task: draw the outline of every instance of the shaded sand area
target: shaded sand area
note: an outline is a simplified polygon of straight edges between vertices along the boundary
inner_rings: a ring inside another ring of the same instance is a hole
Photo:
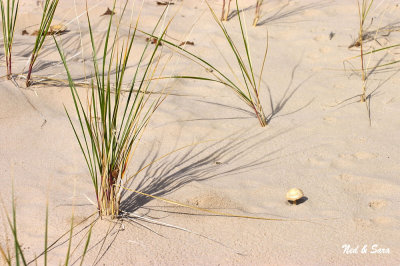
[[[155,92],[166,88],[170,94],[155,113],[129,165],[127,176],[131,176],[144,166],[165,154],[186,146],[146,168],[129,184],[130,188],[185,204],[231,214],[281,219],[286,221],[272,221],[227,217],[182,207],[127,191],[123,196],[121,208],[137,217],[123,221],[98,220],[94,225],[88,252],[84,264],[113,265],[328,265],[399,265],[400,235],[400,104],[398,63],[382,68],[374,68],[377,64],[399,60],[397,49],[373,55],[368,62],[371,69],[367,89],[369,110],[358,100],[362,85],[359,73],[351,70],[361,68],[359,59],[347,59],[359,54],[358,47],[348,48],[357,38],[359,24],[356,1],[292,1],[266,0],[257,27],[251,27],[255,1],[241,1],[254,65],[261,66],[268,31],[269,49],[263,78],[261,99],[270,125],[262,129],[251,110],[229,89],[220,84],[195,80],[165,80],[153,83]],[[97,216],[84,220],[96,211],[93,187],[86,165],[63,107],[73,111],[74,107],[65,72],[53,40],[49,36],[44,45],[33,72],[35,80],[45,79],[27,90],[22,77],[15,77],[20,89],[3,77],[0,82],[0,193],[7,210],[11,213],[11,185],[14,178],[19,236],[26,257],[30,260],[43,251],[46,193],[49,199],[49,244],[69,230],[73,211],[75,224],[82,222],[75,230],[71,263],[79,262],[88,226]],[[234,66],[234,58],[226,41],[204,2],[199,0],[182,0],[169,7],[165,23],[175,15],[165,38],[177,44],[187,41],[186,49],[205,58],[227,73],[231,73],[225,61]],[[89,82],[92,72],[90,42],[84,0],[61,0],[53,22],[65,24],[69,30],[57,38],[63,46],[73,78],[78,82]],[[21,1],[13,51],[13,72],[26,74],[26,67],[35,39],[32,35],[22,35],[23,29],[31,33],[39,27],[41,10],[35,1]],[[384,26],[392,26],[390,34],[380,34],[366,44],[376,48],[400,43],[399,5],[394,1],[378,1],[373,7],[371,31]],[[208,72],[192,62],[163,46],[162,63],[170,60],[165,74],[208,76]],[[88,2],[94,35],[100,46],[105,37],[109,16],[102,16],[113,1],[92,1]],[[150,32],[165,7],[145,0],[138,28]],[[64,261],[68,243],[65,236],[53,246],[48,255],[50,264],[54,265]],[[146,36],[139,32],[126,75],[132,75],[142,48],[146,45]],[[291,187],[301,188],[308,199],[299,205],[289,205],[284,196]],[[237,14],[233,12],[225,24],[233,39],[241,41]],[[128,35],[131,7],[129,3],[127,13],[122,21],[121,36]],[[12,235],[1,228],[0,242],[3,246]],[[211,5],[219,15],[223,1],[209,0]],[[373,244],[385,251],[390,250],[390,254],[371,254]],[[346,244],[358,249],[356,254],[344,254]],[[79,92],[84,98],[88,88],[80,85]],[[141,1],[137,1],[133,18],[137,17]],[[117,20],[122,2],[118,1],[115,16]],[[4,59],[0,71],[5,76]],[[365,244],[368,249],[365,255],[361,251]],[[72,118],[77,123],[74,112]]]

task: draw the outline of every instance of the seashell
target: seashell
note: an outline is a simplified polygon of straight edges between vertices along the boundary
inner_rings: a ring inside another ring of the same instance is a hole
[[[298,188],[293,188],[289,190],[286,195],[286,199],[290,202],[296,205],[297,200],[302,199],[300,198],[304,197],[304,194],[302,190]]]

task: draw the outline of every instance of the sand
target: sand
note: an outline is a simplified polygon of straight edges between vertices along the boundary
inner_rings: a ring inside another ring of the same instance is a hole
[[[347,49],[358,35],[358,16],[355,1],[291,1],[269,0],[263,5],[258,27],[251,27],[255,1],[240,1],[246,21],[253,62],[259,70],[265,47],[267,31],[269,35],[269,52],[263,77],[262,99],[266,114],[271,118],[268,127],[262,128],[245,104],[224,86],[200,81],[182,80],[154,83],[155,90],[161,90],[166,84],[171,93],[154,115],[129,166],[128,176],[156,158],[186,145],[202,142],[174,153],[141,172],[130,186],[133,190],[142,181],[141,191],[186,204],[239,215],[281,219],[286,221],[271,221],[217,216],[130,193],[124,195],[122,209],[144,218],[127,221],[99,220],[95,223],[85,265],[305,265],[399,265],[400,235],[400,148],[400,106],[398,65],[374,70],[369,79],[370,113],[357,95],[361,93],[361,78],[352,68],[359,69],[358,59],[345,60],[360,53],[358,48]],[[46,193],[49,199],[49,243],[69,230],[72,212],[76,223],[84,222],[75,229],[74,248],[88,230],[86,218],[96,212],[94,193],[89,174],[63,107],[72,111],[73,104],[69,88],[59,83],[38,84],[26,90],[23,79],[17,79],[21,89],[3,77],[0,82],[0,193],[7,211],[11,211],[11,184],[14,179],[19,236],[26,257],[30,260],[43,251]],[[169,40],[195,42],[186,49],[202,56],[228,73],[229,69],[223,59],[234,62],[227,43],[203,2],[199,0],[182,0],[169,7],[168,18],[177,13],[168,32]],[[73,20],[86,9],[83,0],[61,1],[54,22],[67,25],[69,32],[58,37],[69,60],[68,64],[74,77],[82,81],[92,73],[89,36],[85,15]],[[22,1],[16,30],[13,60],[14,73],[22,73],[36,38],[21,34],[24,29],[33,33],[40,20],[40,8],[32,1]],[[34,73],[36,79],[42,76],[65,80],[66,76],[52,38],[48,38],[38,59]],[[388,25],[397,26],[400,7],[393,1],[379,1],[374,5],[372,30]],[[96,39],[104,38],[108,17],[102,15],[113,1],[88,1]],[[167,73],[207,75],[206,71],[175,53]],[[149,32],[164,7],[145,0],[140,27]],[[48,254],[51,265],[64,261],[68,243],[65,237]],[[302,188],[308,200],[296,206],[286,203],[285,194],[292,187]],[[367,44],[376,47],[398,43],[399,33],[395,31]],[[394,48],[388,53],[375,54],[370,61],[369,66],[398,59],[398,54]],[[237,15],[224,23],[236,41],[240,38]],[[146,45],[145,35],[139,34],[135,52]],[[73,254],[71,262],[78,260],[83,248],[82,243]],[[223,1],[209,1],[219,15]],[[4,246],[8,237],[1,228],[0,243]],[[2,59],[1,76],[5,75],[5,63]],[[165,59],[173,53],[165,47]],[[139,55],[137,51],[132,57],[132,66]],[[375,249],[389,254],[372,253]],[[80,88],[83,98],[87,89]],[[126,26],[129,22],[128,16],[123,20]]]

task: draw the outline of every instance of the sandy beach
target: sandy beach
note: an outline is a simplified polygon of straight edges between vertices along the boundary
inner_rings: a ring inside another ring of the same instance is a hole
[[[154,113],[129,163],[125,174],[128,178],[152,162],[126,185],[131,189],[123,192],[120,208],[123,213],[131,213],[130,219],[99,219],[92,180],[65,110],[69,111],[75,124],[79,123],[64,67],[52,36],[48,35],[33,69],[33,85],[26,88],[25,78],[35,39],[31,34],[39,28],[42,8],[37,0],[25,0],[20,3],[12,52],[14,81],[7,79],[3,48],[0,53],[0,195],[5,207],[1,209],[0,244],[3,249],[9,246],[13,255],[13,239],[5,214],[12,215],[12,182],[14,186],[19,241],[28,262],[39,256],[37,263],[43,265],[46,201],[49,209],[48,232],[50,244],[57,241],[47,252],[49,265],[63,264],[65,260],[72,214],[76,226],[72,237],[70,265],[79,265],[89,227],[93,230],[83,265],[400,265],[400,121],[399,64],[380,66],[400,59],[398,47],[367,55],[365,59],[368,68],[367,103],[361,102],[360,47],[350,47],[358,39],[359,21],[356,1],[340,0],[267,0],[263,2],[257,26],[252,26],[256,0],[239,0],[240,15],[247,31],[250,52],[258,79],[268,37],[268,53],[261,81],[260,98],[269,125],[261,127],[253,111],[230,88],[220,83],[189,79],[167,79],[152,81],[153,100],[165,92],[169,94]],[[241,75],[229,45],[204,0],[173,0],[174,5],[157,5],[155,0],[144,0],[137,28],[150,33],[165,9],[161,27],[171,21],[164,39],[178,45],[185,41],[184,49],[203,58],[228,74]],[[86,14],[86,0],[69,0],[59,2],[53,21],[66,26],[66,32],[55,36],[62,48],[79,95],[86,101],[94,71],[89,30]],[[365,27],[374,38],[365,40],[364,49],[377,49],[400,43],[399,1],[374,1]],[[164,43],[160,48],[160,71],[165,65],[164,76],[184,75],[210,77],[211,73]],[[88,0],[87,5],[97,50],[103,49],[110,15],[102,15],[114,5],[112,0]],[[143,48],[148,44],[148,36],[138,31],[128,63],[124,88],[128,88]],[[235,0],[231,2],[228,21],[222,22],[240,51],[244,52]],[[129,25],[137,19],[143,1],[130,0],[120,25],[121,40],[130,34]],[[299,188],[305,193],[299,205],[290,204],[285,197],[290,188]],[[113,21],[118,22],[125,1],[117,0]],[[221,14],[222,0],[208,0],[217,15]],[[136,193],[132,189],[181,204],[180,205]],[[127,100],[127,93],[122,93],[122,102]]]

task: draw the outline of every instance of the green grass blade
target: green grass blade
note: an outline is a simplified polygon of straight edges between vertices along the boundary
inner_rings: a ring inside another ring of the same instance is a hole
[[[46,208],[45,225],[45,234],[44,251],[44,265],[47,266],[47,261],[48,245],[48,200],[47,198],[46,204]]]
[[[26,86],[29,87],[32,83],[31,79],[31,75],[33,70],[33,67],[39,55],[41,49],[45,41],[49,31],[56,10],[59,2],[59,0],[46,0],[43,11],[41,21],[35,42],[34,48],[33,48],[31,56],[30,61],[28,72],[26,80]]]
[[[85,257],[86,256],[90,241],[92,230],[93,225],[91,225],[89,230],[87,239],[85,245],[84,250],[82,254],[82,258],[80,264],[80,266],[82,266],[84,261]]]
[[[64,265],[67,266],[68,266],[69,261],[70,257],[70,253],[71,249],[72,240],[74,225],[74,213],[72,213],[70,229],[68,244],[68,248],[67,250],[66,257]]]
[[[17,228],[16,209],[15,203],[14,188],[14,182],[12,182],[12,223],[8,215],[7,217],[13,236],[14,242],[14,246],[16,262],[16,265],[20,265],[20,258],[22,261],[23,265],[27,265],[21,246],[18,239]]]
[[[246,55],[250,70],[251,77],[252,79],[249,78],[250,83],[251,83],[253,88],[256,88],[256,84],[254,74],[249,48],[248,40],[247,39],[246,34],[244,31],[244,27],[242,22],[241,13],[239,10],[238,0],[236,0],[236,8],[238,16],[239,23],[242,37],[244,46],[245,47]]]

